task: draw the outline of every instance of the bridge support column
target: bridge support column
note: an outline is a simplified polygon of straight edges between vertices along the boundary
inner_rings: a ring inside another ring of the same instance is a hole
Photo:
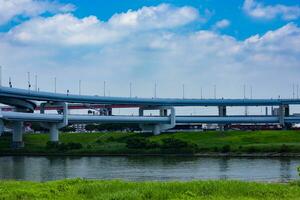
[[[159,116],[164,117],[168,116],[168,110],[170,110],[170,116],[169,114],[170,123],[168,124],[140,124],[140,128],[147,131],[152,131],[154,135],[159,135],[161,132],[172,128],[175,127],[176,123],[175,114],[175,109],[174,107],[170,107],[162,106],[164,107],[158,106],[156,107],[140,107],[139,110],[139,116],[144,116],[144,111],[147,110],[159,110]]]
[[[227,111],[226,106],[218,106],[218,113],[220,117],[223,117],[227,115]],[[225,124],[218,124],[219,128],[220,131],[224,131],[225,130],[224,126],[225,128]]]
[[[24,146],[23,137],[24,129],[23,122],[19,121],[15,121],[17,122],[13,122],[12,127],[12,131],[13,129],[12,134],[13,132],[12,138],[12,142],[11,147],[14,149],[23,148]]]
[[[55,142],[58,143],[59,141],[59,131],[57,127],[57,124],[53,123],[49,125],[50,133],[50,140],[51,142]]]
[[[291,124],[286,123],[284,120],[285,117],[289,116],[289,105],[280,105],[279,108],[279,113],[278,111],[279,117],[279,122],[283,129],[287,129],[290,128]]]
[[[4,130],[4,124],[3,120],[0,120],[0,136],[3,134]]]
[[[53,106],[53,104],[58,105],[62,105],[63,107],[62,113],[63,115],[63,122],[59,123],[41,123],[41,127],[42,126],[45,128],[49,129],[49,136],[50,142],[57,143],[59,142],[59,129],[64,127],[68,125],[68,105],[67,103],[63,103],[55,102],[56,103],[51,103]],[[45,112],[45,106],[50,103],[42,103],[40,107],[40,113],[44,114]],[[61,111],[58,112],[61,113]]]

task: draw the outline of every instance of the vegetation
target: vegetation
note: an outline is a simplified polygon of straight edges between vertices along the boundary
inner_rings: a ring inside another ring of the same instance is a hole
[[[0,199],[5,200],[11,200],[20,199],[24,200],[45,199],[62,199],[66,200],[71,199],[101,199],[105,200],[120,199],[128,200],[151,199],[155,200],[162,199],[185,199],[187,200],[204,199],[261,199],[265,200],[272,199],[299,199],[300,195],[300,182],[294,182],[286,184],[276,183],[263,183],[232,181],[202,181],[180,182],[131,182],[116,180],[94,180],[72,179],[53,181],[43,183],[23,181],[0,181]]]
[[[4,153],[57,154],[107,154],[184,154],[207,153],[231,153],[238,154],[245,153],[249,154],[258,153],[300,153],[300,131],[295,130],[277,131],[229,131],[221,133],[217,131],[199,132],[189,132],[167,133],[156,136],[149,134],[118,132],[86,133],[60,133],[60,144],[52,144],[48,142],[49,138],[48,134],[24,134],[25,149],[16,150],[10,150],[11,135],[0,136],[0,152]]]

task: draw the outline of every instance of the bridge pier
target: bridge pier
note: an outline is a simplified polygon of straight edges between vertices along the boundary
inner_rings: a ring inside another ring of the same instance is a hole
[[[13,149],[17,149],[25,147],[24,146],[23,137],[24,129],[23,122],[21,121],[16,121],[12,123],[12,134],[13,132],[12,138],[12,142],[11,146]]]
[[[289,105],[280,105],[279,108],[279,113],[278,111],[279,117],[279,122],[283,129],[287,129],[290,128],[291,124],[285,122],[284,119],[284,118],[289,116],[290,114],[289,109]]]
[[[42,103],[40,106],[40,113],[43,114],[45,113],[45,106],[48,104],[62,105],[63,107],[63,111],[59,110],[58,113],[62,113],[63,115],[63,121],[60,123],[41,123],[41,126],[45,128],[49,129],[49,138],[50,142],[57,143],[59,142],[59,129],[64,127],[68,125],[68,104],[64,102],[65,103],[55,102],[53,103]]]
[[[0,136],[3,134],[4,130],[4,124],[3,120],[0,120]]]
[[[139,116],[144,116],[144,111],[147,110],[159,110],[159,115],[160,117],[164,117],[168,116],[168,110],[170,110],[170,116],[169,114],[170,123],[168,124],[140,124],[140,128],[143,130],[153,131],[151,132],[155,135],[159,135],[161,132],[172,128],[175,127],[176,122],[175,119],[175,109],[174,107],[162,106],[152,106],[150,107],[140,107],[139,110]]]
[[[227,111],[226,106],[218,106],[218,113],[220,117],[223,117],[227,115]],[[225,130],[224,126],[225,128],[225,124],[218,124],[219,129],[220,131],[224,131]]]

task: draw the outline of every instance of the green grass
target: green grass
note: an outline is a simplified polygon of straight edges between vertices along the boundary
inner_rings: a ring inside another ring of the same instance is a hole
[[[293,182],[285,184],[277,183],[264,183],[233,181],[201,181],[179,182],[130,182],[118,180],[93,180],[71,179],[66,180],[52,181],[43,183],[23,181],[0,181],[0,200],[11,200],[20,199],[24,200],[45,199],[62,199],[66,200],[70,199],[74,200],[80,199],[123,200],[134,200],[151,199],[155,200],[180,199],[192,200],[201,199],[243,199],[247,200],[254,199],[261,199],[265,200],[272,199],[300,199],[300,182]]]
[[[268,153],[272,152],[277,153],[300,153],[300,131],[295,130],[279,131],[232,131],[220,132],[216,131],[202,132],[189,132],[167,133],[156,136],[133,133],[122,133],[118,132],[104,133],[86,133],[82,134],[76,133],[60,133],[60,142],[65,143],[73,142],[82,144],[83,148],[63,151],[55,149],[46,149],[46,144],[49,138],[48,134],[25,134],[24,136],[25,148],[14,152],[24,153],[57,153],[80,154],[150,154],[179,153],[206,153],[221,152],[224,150],[224,146],[230,146],[229,152],[234,153]],[[158,147],[152,148],[144,148],[134,149],[126,147],[126,140],[133,137],[143,137],[150,141],[161,145],[166,138],[173,138],[178,139],[192,145],[194,149],[176,149],[166,150]],[[11,140],[11,136],[2,136],[0,139],[0,152],[6,153],[13,152],[10,147]]]

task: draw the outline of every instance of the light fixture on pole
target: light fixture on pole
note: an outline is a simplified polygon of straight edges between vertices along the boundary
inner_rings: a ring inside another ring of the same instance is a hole
[[[182,88],[182,94],[184,100],[185,97],[185,85],[183,83]]]
[[[54,78],[54,91],[56,94],[56,84],[57,80],[55,76]]]
[[[217,98],[216,93],[216,85],[214,85],[214,99],[216,99]]]
[[[130,92],[129,90],[130,94],[130,99],[132,96],[132,83],[130,82],[129,88]]]
[[[35,75],[35,91],[39,90],[38,89],[37,83],[38,81],[37,75]]]
[[[155,81],[154,90],[154,98],[157,98],[157,83]]]
[[[106,81],[104,81],[103,88],[103,93],[105,97],[106,95]]]
[[[9,77],[9,87],[12,88],[12,84],[11,77]]]
[[[28,90],[30,91],[31,86],[30,79],[30,72],[27,72],[28,78]]]
[[[79,80],[79,95],[81,95],[81,80]]]

